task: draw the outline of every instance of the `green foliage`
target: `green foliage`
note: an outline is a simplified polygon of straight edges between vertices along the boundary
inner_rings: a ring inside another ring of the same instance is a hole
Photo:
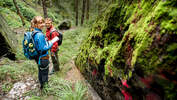
[[[28,100],[41,100],[40,97],[34,96],[33,96]]]
[[[73,88],[70,86],[66,86],[63,90],[61,94],[63,94],[61,96],[61,100],[87,100],[87,98],[86,93],[87,89],[82,83],[78,82],[77,82],[74,87],[74,91]]]
[[[56,18],[52,12],[49,12],[48,15],[49,19],[50,18],[55,22],[56,22]]]
[[[7,7],[12,7],[13,5],[13,0],[1,0],[0,4],[2,5],[0,6]]]
[[[27,21],[31,21],[33,17],[39,15],[39,13],[34,9],[28,6],[23,2],[17,0],[17,4],[20,10],[21,14],[25,17]],[[15,6],[14,6],[10,8],[12,11],[16,12],[16,10]]]
[[[54,24],[56,24],[56,27],[58,23],[59,25],[59,22],[63,20],[62,15],[58,14],[54,11],[49,9],[48,16],[50,18],[53,20]]]
[[[168,52],[177,50],[177,43],[172,43],[174,44],[169,45],[167,49]]]
[[[8,79],[8,76],[11,80],[12,79],[17,81],[19,77],[20,73],[22,73],[22,71],[20,70],[15,70],[18,68],[6,65],[4,66],[2,66],[0,70],[0,75],[1,73],[0,80],[3,81],[7,79]]]
[[[7,8],[13,11],[14,12],[16,12],[16,9],[14,5],[13,0],[3,0],[3,7],[6,8]],[[19,0],[17,0],[17,4],[20,9],[21,13],[22,11],[23,16],[24,15],[26,14],[23,14],[24,13],[28,14],[27,13],[28,11],[26,9],[25,4],[23,2],[19,2]],[[26,12],[24,11],[27,11],[27,12]]]
[[[4,2],[1,0],[0,3],[0,7],[3,6]]]
[[[65,80],[61,78],[59,78],[55,75],[54,75],[52,76],[51,76],[49,80],[49,84],[47,86],[47,83],[42,91],[42,93],[40,97],[41,98],[36,98],[36,96],[35,96],[39,91],[40,90],[35,91],[37,90],[28,91],[30,92],[25,94],[28,95],[32,95],[33,98],[38,100],[39,99],[43,99],[49,96],[53,96],[55,98],[59,98],[55,100],[86,100],[87,98],[87,94],[86,96],[87,91],[87,87],[83,85],[83,83],[78,82],[77,81],[75,85],[73,85],[68,81]],[[32,97],[31,99],[33,100]]]
[[[24,6],[26,5],[21,4],[17,5],[19,6],[21,12],[26,19],[27,21],[31,21],[33,17],[39,15],[35,10],[29,7]]]
[[[0,8],[0,10],[2,13],[3,14],[4,14],[6,19],[8,23],[8,25],[9,25],[14,28],[19,27],[23,26],[22,25],[22,23],[20,17],[17,15],[15,5],[14,7],[13,0],[3,0],[3,1],[0,6],[2,6],[2,8]],[[32,19],[34,16],[41,15],[32,8],[28,6],[23,2],[19,0],[17,0],[17,4],[23,17],[25,18],[26,27],[29,27],[29,23]]]
[[[4,85],[1,86],[2,90],[1,92],[6,93],[8,93],[12,87],[14,83],[23,79],[24,79],[25,76],[29,76],[34,75],[32,76],[37,78],[37,68],[36,64],[32,61],[20,61],[22,62],[18,61],[20,62],[16,61],[18,62],[10,61],[10,60],[6,58],[7,59],[2,59],[1,63],[0,64],[2,64],[1,68],[0,69],[0,83]]]
[[[6,82],[1,86],[2,90],[1,92],[8,93],[11,89],[13,87],[13,83],[7,82]]]
[[[82,28],[78,28],[76,29],[67,31],[63,33],[63,42],[61,46],[60,47],[59,55],[61,55],[61,57],[59,57],[60,61],[60,62],[63,66],[65,64],[70,60],[75,58],[79,51],[78,48],[82,42],[82,39],[83,41],[86,37],[88,32],[88,29]]]
[[[177,10],[174,5],[172,1],[168,1],[164,2],[160,2],[156,9],[156,12],[159,12],[157,13],[156,14],[156,19],[161,19],[162,23],[161,21],[161,27],[163,27],[166,31],[170,31],[174,32],[177,31],[177,22],[176,24],[177,20]],[[164,33],[163,31],[162,33]]]
[[[21,27],[22,25],[20,17],[14,12],[13,12],[7,8],[2,8],[1,10],[0,8],[1,12],[6,19],[7,22],[9,26],[16,28],[17,27]]]

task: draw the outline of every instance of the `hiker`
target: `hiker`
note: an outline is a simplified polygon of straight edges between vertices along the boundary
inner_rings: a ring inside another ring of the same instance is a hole
[[[35,16],[31,22],[32,27],[34,28],[33,33],[35,33],[33,37],[34,37],[34,42],[36,50],[37,48],[38,56],[34,58],[36,62],[38,65],[38,77],[40,84],[40,89],[44,89],[43,88],[46,83],[48,83],[48,75],[49,69],[48,65],[49,63],[49,59],[48,50],[52,47],[53,43],[48,41],[46,41],[45,36],[42,31],[42,30],[45,25],[44,19],[40,16],[36,16],[36,18]]]
[[[60,70],[59,68],[59,64],[58,53],[59,49],[58,42],[55,42],[52,47],[50,51],[53,65],[53,67],[51,71],[50,73],[49,71],[49,75],[54,74],[54,72],[56,72]],[[58,36],[59,36],[58,32],[57,32],[52,23],[52,20],[50,18],[46,18],[45,20],[45,24],[47,29],[46,30],[46,36],[48,40],[50,40]]]

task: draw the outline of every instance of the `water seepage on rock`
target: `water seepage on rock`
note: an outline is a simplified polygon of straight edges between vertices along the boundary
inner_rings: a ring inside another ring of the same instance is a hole
[[[37,85],[35,80],[30,77],[25,80],[27,81],[22,81],[15,83],[13,87],[10,91],[6,96],[7,97],[11,99],[17,99],[18,98],[20,100],[26,100],[30,98],[29,96],[23,97],[23,94],[30,90],[37,88],[38,85]]]

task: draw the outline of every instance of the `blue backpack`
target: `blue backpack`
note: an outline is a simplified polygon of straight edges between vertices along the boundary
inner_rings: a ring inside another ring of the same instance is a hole
[[[26,32],[24,35],[23,45],[23,49],[25,57],[29,59],[33,59],[37,57],[38,55],[38,53],[35,47],[34,38],[33,40],[34,35],[38,32]]]

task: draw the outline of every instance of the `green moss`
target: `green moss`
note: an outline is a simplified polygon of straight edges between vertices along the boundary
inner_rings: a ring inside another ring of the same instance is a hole
[[[177,48],[176,39],[177,25],[177,10],[175,1],[167,0],[164,1],[160,0],[144,0],[140,1],[132,0],[134,1],[119,2],[119,5],[111,5],[103,14],[99,16],[97,20],[94,24],[90,32],[88,39],[86,39],[80,49],[80,52],[76,59],[76,65],[80,68],[83,73],[87,72],[87,75],[91,75],[93,67],[96,68],[99,72],[103,72],[97,77],[101,77],[106,85],[108,76],[110,77],[124,79],[131,79],[132,76],[134,76],[134,70],[139,69],[143,77],[145,76],[154,75],[155,73],[159,73],[159,70],[171,71],[173,73],[177,72],[176,68],[177,54],[175,53]],[[171,99],[176,96],[170,94],[174,89],[173,82],[171,86],[166,86],[164,90],[166,91],[165,98]],[[157,83],[161,86],[166,83]],[[104,71],[102,70],[104,66]],[[104,75],[101,74],[104,73]]]
[[[169,45],[167,49],[168,52],[173,51],[177,49],[177,43],[172,43],[174,44]]]
[[[159,59],[159,54],[160,56],[161,49],[156,49],[152,47],[155,45],[153,41],[157,38],[157,34],[161,35],[164,34],[176,34],[177,25],[176,24],[176,9],[172,1],[168,0],[165,1],[155,0],[148,1],[144,0],[140,2],[133,0],[130,5],[129,3],[120,5],[112,5],[106,10],[104,14],[99,17],[90,32],[88,39],[85,41],[77,58],[77,62],[79,63],[79,67],[88,63],[89,58],[95,66],[99,69],[99,65],[102,59],[105,59],[104,67],[104,71],[105,75],[109,75],[113,74],[113,77],[118,77],[126,79],[132,77],[132,71],[137,63],[149,73],[152,73],[161,62]],[[167,51],[176,50],[176,44],[169,46]],[[84,66],[82,70],[86,69],[91,66]],[[166,45],[163,50],[166,50]],[[127,51],[131,49],[133,51]],[[121,75],[116,75],[119,73]],[[126,64],[130,63],[130,65]],[[111,73],[110,68],[112,71]],[[130,47],[127,46],[130,45]],[[172,58],[167,58],[170,59]]]
[[[161,23],[161,27],[168,31],[173,31],[174,33],[177,29],[177,22],[176,24],[177,20],[177,11],[176,7],[172,4],[174,2],[170,1],[165,1],[167,2],[160,2],[158,6],[156,7],[155,12],[156,12],[155,15],[155,19],[159,20],[160,18]],[[163,31],[162,33],[164,33]]]

